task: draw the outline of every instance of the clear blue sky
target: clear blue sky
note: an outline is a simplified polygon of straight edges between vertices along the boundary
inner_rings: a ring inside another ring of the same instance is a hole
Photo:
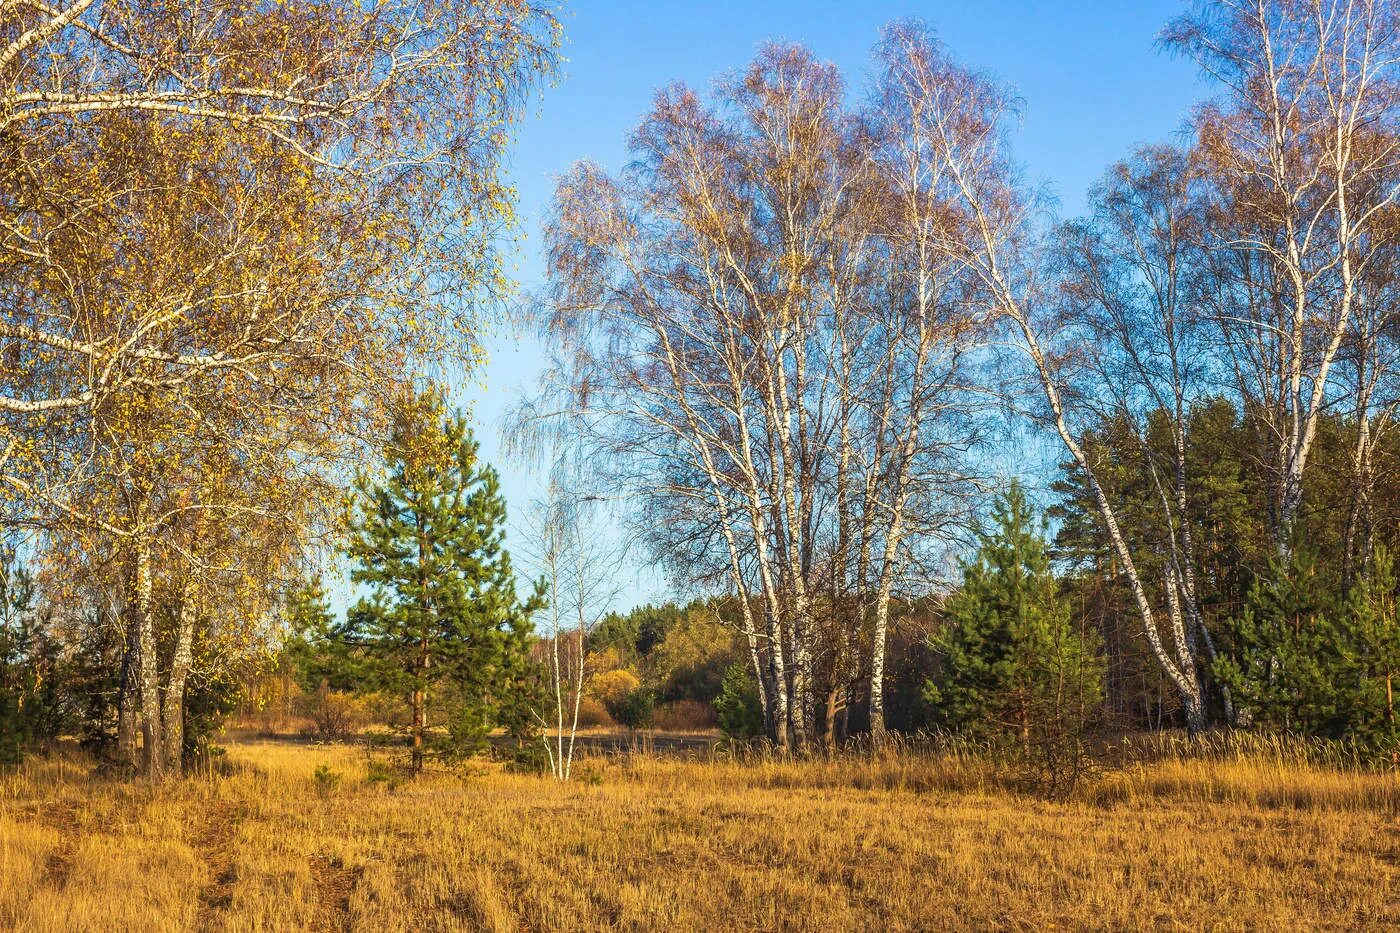
[[[850,86],[859,90],[869,73],[869,53],[884,22],[912,15],[928,21],[958,59],[1013,85],[1024,100],[1024,120],[1014,138],[1016,152],[1031,182],[1049,186],[1066,217],[1081,211],[1086,190],[1110,164],[1141,144],[1174,139],[1195,103],[1207,93],[1192,64],[1157,51],[1154,38],[1165,23],[1184,8],[1177,0],[930,0],[923,2],[754,0],[575,0],[565,12],[566,62],[558,86],[549,89],[522,127],[510,161],[526,238],[516,258],[515,276],[525,290],[539,285],[543,275],[539,225],[552,193],[553,179],[578,159],[591,159],[614,171],[627,162],[626,141],[658,88],[677,79],[705,90],[716,75],[746,65],[762,42],[775,38],[803,43],[841,68]],[[499,456],[499,421],[522,391],[534,386],[541,363],[541,349],[528,337],[503,336],[490,342],[491,362],[457,396],[472,407],[485,456],[497,465],[514,520],[540,492],[540,480]],[[620,608],[666,595],[661,580],[643,571],[624,583]]]

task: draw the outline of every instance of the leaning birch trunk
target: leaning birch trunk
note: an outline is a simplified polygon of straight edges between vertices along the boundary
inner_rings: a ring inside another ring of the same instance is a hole
[[[887,536],[883,559],[877,582],[871,640],[869,693],[867,707],[872,744],[877,747],[883,744],[887,729],[884,705],[885,656],[887,652],[889,595],[892,587],[893,554],[889,545],[893,542],[897,551],[898,543],[894,536]],[[865,590],[869,568],[875,515],[879,500],[875,480],[882,457],[883,443],[876,441],[875,462],[869,470],[864,495],[861,543],[857,574],[861,605],[859,621],[863,623],[867,598]],[[893,403],[893,379],[886,381],[890,388],[883,394],[883,419],[888,419]]]
[[[800,435],[805,431],[805,410],[800,401],[794,408],[784,379],[779,381],[780,411],[782,415],[780,435],[784,448],[783,461],[782,503],[788,535],[788,565],[793,587],[792,626],[794,650],[794,691],[797,699],[796,720],[800,725],[798,744],[804,747],[811,743],[816,730],[813,679],[813,613],[807,580],[810,569],[807,555],[810,539],[804,514],[810,506],[811,482]],[[794,375],[800,400],[805,377],[805,357],[797,340],[798,350],[794,352]],[[799,437],[795,443],[789,424],[793,419],[798,423]],[[801,487],[802,505],[798,503],[798,488]],[[798,476],[799,466],[804,473]]]
[[[583,531],[575,515],[572,529],[573,537],[574,571],[577,597],[576,602],[576,628],[574,642],[575,651],[573,660],[574,666],[572,688],[572,710],[569,726],[567,747],[561,744],[560,749],[564,762],[563,779],[569,781],[576,740],[586,657],[587,575],[589,571],[585,558],[585,545],[582,539]]]
[[[586,657],[586,632],[581,624],[576,636],[576,668],[573,686],[574,691],[572,715],[564,769],[564,780],[569,780],[576,746],[576,740],[584,681]]]
[[[872,641],[869,710],[870,730],[873,743],[878,746],[884,743],[887,731],[884,704],[884,694],[885,660],[890,592],[890,587],[884,569],[876,599]]]
[[[550,633],[549,667],[554,697],[553,708],[554,738],[550,736],[551,719],[546,709],[532,709],[532,713],[540,727],[540,740],[547,757],[551,776],[563,781],[564,770],[562,737],[563,702],[561,683],[561,668],[558,642],[560,633],[559,586],[558,563],[561,546],[560,517],[558,509],[550,504],[538,530],[541,541],[539,558],[544,577],[547,581],[550,595],[548,610],[551,624]]]
[[[767,731],[771,734],[773,718],[772,693],[763,669],[758,641],[758,635],[752,607],[749,600],[735,539],[726,514],[722,521],[722,531],[728,549],[730,565],[730,574],[741,609],[741,625],[749,658],[755,677],[760,700],[760,707],[763,711]]]
[[[1176,433],[1176,495],[1182,543],[1182,567],[1178,577],[1181,583],[1182,596],[1193,632],[1198,635],[1205,647],[1207,661],[1213,665],[1218,659],[1217,649],[1201,611],[1195,570],[1196,563],[1195,546],[1188,509],[1188,496],[1186,478],[1186,443],[1184,431],[1185,413],[1178,401]],[[1233,726],[1237,722],[1237,712],[1229,686],[1218,684],[1225,723]],[[1204,706],[1204,683],[1201,682],[1202,706]]]
[[[885,658],[887,647],[889,612],[897,553],[902,539],[902,505],[897,507],[894,521],[888,530],[876,598],[872,642],[869,714],[872,739],[877,745],[884,741],[887,730],[885,718],[884,695]]]
[[[1144,630],[1154,655],[1180,695],[1188,730],[1195,734],[1206,726],[1203,693],[1195,667],[1183,669],[1170,654],[1159,631],[1152,606],[1112,507],[1092,465],[1068,427],[1059,393],[1042,352],[1038,338],[1018,307],[1008,303],[1007,308],[1016,308],[1011,314],[1026,341],[1026,348],[1034,363],[1041,385],[1051,409],[1056,430],[1066,448],[1085,476],[1114,552],[1123,568],[1144,626]],[[1176,637],[1183,637],[1178,623]],[[1000,279],[999,274],[992,270],[993,277]],[[1003,295],[1009,295],[1001,282]]]
[[[790,645],[791,690],[790,715],[793,742],[800,748],[806,747],[810,739],[811,706],[810,689],[810,661],[806,643],[808,603],[800,562],[794,484],[791,461],[791,434],[785,405],[780,407],[779,400],[785,398],[785,374],[780,359],[771,359],[768,365],[769,372],[765,393],[769,455],[769,499],[773,513],[773,522],[785,584],[784,588],[788,611],[778,617],[783,624],[779,645]]]
[[[772,687],[772,731],[770,737],[782,749],[789,749],[793,737],[790,730],[790,710],[791,706],[783,648],[783,627],[781,607],[770,555],[770,538],[768,526],[764,518],[763,488],[755,465],[746,412],[743,404],[741,387],[735,382],[735,416],[737,420],[740,458],[739,462],[746,485],[745,506],[754,547],[755,563],[765,604],[765,624],[769,650],[769,682]]]
[[[838,349],[836,357],[840,362],[836,382],[841,393],[841,408],[838,421],[837,460],[834,495],[836,515],[836,541],[832,558],[833,564],[830,576],[830,610],[837,628],[832,673],[826,700],[823,728],[823,744],[828,748],[835,748],[837,741],[837,722],[839,698],[849,685],[850,677],[847,671],[853,633],[858,630],[859,621],[848,618],[851,533],[850,475],[853,454],[851,436],[854,390],[852,383],[852,361],[848,346],[845,320],[838,306],[835,333]]]
[[[740,558],[740,550],[732,520],[734,510],[715,460],[715,452],[699,415],[688,401],[685,389],[689,373],[685,371],[665,329],[659,329],[656,336],[675,392],[675,403],[684,416],[687,433],[683,437],[685,447],[690,449],[705,476],[709,491],[714,500],[719,528],[727,550],[730,578],[741,607],[741,626],[756,680],[767,733],[783,747],[787,744],[786,732],[780,735],[774,725],[778,721],[774,706],[776,691],[763,668],[758,643],[759,637]],[[733,366],[733,344],[726,344],[724,360],[728,368],[729,388],[738,407],[743,405],[743,391],[740,369]],[[741,426],[745,421],[742,409],[736,407],[734,415]]]
[[[873,742],[878,745],[884,741],[887,729],[884,704],[884,680],[888,633],[889,611],[897,553],[902,540],[903,502],[894,506],[894,516],[887,533],[876,597],[872,638],[870,695],[869,704],[870,729]]]
[[[1188,729],[1196,733],[1205,727],[1205,711],[1199,674],[1193,667],[1183,670],[1164,641],[1150,600],[1112,506],[1093,466],[1068,425],[1062,398],[1039,339],[1025,310],[1002,274],[998,253],[999,236],[984,208],[980,194],[957,163],[951,161],[950,166],[956,183],[966,198],[980,242],[980,253],[975,260],[981,267],[979,272],[1003,315],[1014,323],[1023,340],[1023,349],[1031,359],[1039,385],[1051,412],[1051,419],[1058,436],[1087,481],[1103,526],[1129,585],[1152,652],[1181,698]]]
[[[780,748],[787,749],[792,739],[789,726],[791,705],[783,646],[783,628],[782,611],[770,553],[769,530],[764,518],[761,493],[745,437],[745,455],[744,470],[750,487],[745,505],[754,546],[755,562],[765,603],[765,632],[769,645],[769,681],[773,689],[772,728],[771,738]]]
[[[1114,554],[1123,568],[1153,654],[1182,699],[1188,728],[1196,732],[1204,726],[1204,702],[1198,671],[1183,668],[1164,642],[1151,601],[1113,509],[1095,471],[1068,424],[1062,396],[1028,311],[1004,275],[1003,249],[1015,249],[1014,241],[1026,222],[1018,191],[1007,176],[993,136],[966,138],[959,122],[963,107],[980,106],[1003,112],[1008,103],[976,78],[952,70],[952,79],[967,82],[966,94],[943,96],[930,86],[944,81],[946,76],[916,62],[908,71],[914,86],[910,93],[931,95],[930,130],[933,142],[945,152],[948,180],[966,212],[968,241],[960,247],[960,255],[980,279],[997,314],[1014,325],[1022,340],[1022,349],[1029,357],[1057,434],[1086,479]]]
[[[1367,377],[1364,359],[1358,363],[1356,403],[1357,439],[1351,456],[1352,486],[1344,532],[1343,567],[1343,581],[1347,585],[1368,566],[1372,550],[1373,532],[1372,526],[1373,462],[1370,408],[1373,382]],[[1362,349],[1363,353],[1369,338],[1362,337]]]
[[[702,451],[702,458],[717,505],[721,532],[728,553],[730,577],[741,608],[741,626],[749,656],[755,675],[765,722],[771,737],[778,738],[771,726],[775,720],[773,706],[773,691],[763,670],[758,643],[758,635],[752,607],[749,601],[735,534],[730,521],[730,507],[707,449]]]
[[[551,645],[551,662],[554,693],[555,744],[552,748],[546,735],[545,744],[550,758],[554,776],[561,781],[565,779],[563,735],[564,702],[563,693],[563,675],[559,647],[561,613],[559,609],[560,591],[558,567],[562,545],[562,530],[559,526],[562,517],[556,513],[550,516],[545,531],[547,538],[546,549],[552,598],[550,604],[552,624]]]
[[[564,737],[564,721],[565,701],[563,693],[564,673],[559,651],[560,630],[556,619],[551,648],[555,701],[555,747],[551,756],[553,760],[555,777],[561,780],[566,780]]]

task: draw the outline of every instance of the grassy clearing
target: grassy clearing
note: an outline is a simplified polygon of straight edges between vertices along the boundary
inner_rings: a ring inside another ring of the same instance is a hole
[[[795,762],[764,758],[694,762],[645,757],[584,763],[582,781],[567,786],[481,764],[464,773],[437,773],[393,788],[372,780],[363,750],[248,742],[230,748],[232,774],[156,788],[99,779],[77,760],[39,761],[0,781],[0,928],[26,930],[236,930],[793,929],[1065,928],[1382,929],[1400,925],[1400,779],[1251,749],[1159,750],[1136,765],[1106,774],[1072,801],[1046,802],[1010,792],[998,772],[971,755],[851,757]],[[312,776],[319,765],[340,776],[338,783]]]

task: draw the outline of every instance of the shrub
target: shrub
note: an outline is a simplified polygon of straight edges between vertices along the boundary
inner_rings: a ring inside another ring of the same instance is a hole
[[[646,729],[651,723],[653,714],[653,699],[649,691],[639,687],[627,693],[608,705],[608,710],[614,720],[619,724],[630,730]]]
[[[694,700],[686,699],[658,707],[653,715],[653,724],[657,729],[676,731],[696,731],[710,729],[716,725],[716,713],[713,706]]]
[[[305,713],[312,722],[313,733],[318,738],[325,741],[344,740],[364,726],[365,718],[361,703],[348,694],[332,690],[324,682],[306,701]]]
[[[391,792],[395,791],[402,783],[404,773],[389,762],[375,758],[370,758],[366,764],[366,782],[375,786],[382,786]]]
[[[580,729],[595,727],[612,727],[616,724],[601,701],[593,697],[585,696],[579,700],[578,719],[577,724]]]
[[[339,772],[332,770],[327,763],[319,764],[313,773],[317,794],[323,797],[329,797],[337,791],[343,779],[343,775]]]
[[[550,771],[549,753],[540,742],[531,742],[521,745],[496,749],[496,756],[505,760],[508,771],[519,773],[536,774],[543,774]]]
[[[619,668],[595,675],[588,682],[588,693],[610,710],[613,704],[620,702],[623,698],[640,687],[640,681],[636,675],[627,669]]]
[[[18,727],[23,726],[20,703],[16,691],[12,691],[0,686],[0,768],[17,766],[23,759],[28,737],[26,732]]]
[[[750,738],[763,734],[764,720],[756,681],[745,664],[735,662],[726,669],[715,705],[719,726],[726,736],[733,738]]]

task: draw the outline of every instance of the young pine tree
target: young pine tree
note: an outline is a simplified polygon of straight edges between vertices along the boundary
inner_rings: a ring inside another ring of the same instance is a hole
[[[291,584],[283,594],[282,611],[287,630],[281,663],[294,673],[302,690],[307,693],[329,690],[348,690],[354,687],[344,656],[345,644],[337,638],[340,633],[325,590],[318,576],[310,576]]]
[[[1038,521],[1022,489],[1015,484],[994,505],[990,530],[981,532],[978,552],[962,566],[963,582],[945,603],[945,625],[933,641],[939,657],[939,676],[925,683],[925,696],[936,722],[950,729],[987,739],[1013,737],[1024,753],[1037,759],[1053,782],[1064,768],[1077,768],[1083,730],[1102,699],[1103,664],[1091,639],[1075,632],[1048,554],[1043,521]]]
[[[544,600],[539,586],[525,602],[519,598],[509,553],[503,547],[506,510],[495,471],[478,460],[478,447],[462,415],[448,412],[439,392],[430,391],[408,400],[397,417],[387,446],[386,471],[380,479],[360,478],[352,511],[349,555],[355,563],[352,580],[373,588],[373,594],[353,607],[336,635],[349,671],[360,686],[405,696],[411,707],[412,769],[421,770],[429,742],[428,705],[430,696],[442,697],[449,705],[447,718],[454,746],[478,739],[491,727],[493,711],[525,662],[531,617]]]
[[[1349,655],[1353,670],[1348,672],[1350,681],[1357,685],[1350,726],[1362,744],[1392,764],[1400,763],[1400,719],[1397,715],[1400,689],[1400,613],[1397,609],[1397,584],[1392,553],[1383,546],[1377,546],[1368,569],[1350,595]]]
[[[312,575],[292,584],[283,595],[282,613],[287,627],[287,637],[277,664],[278,673],[283,679],[283,690],[289,691],[293,677],[304,695],[301,706],[319,737],[330,740],[345,739],[354,732],[357,724],[355,703],[350,695],[357,685],[350,647],[342,638],[323,586],[318,576]]]
[[[724,673],[719,694],[714,703],[721,729],[726,736],[741,739],[754,737],[764,733],[763,711],[755,678],[749,667],[742,662],[734,662],[727,667]]]
[[[35,611],[35,587],[32,577],[11,550],[0,551],[0,766],[17,764],[26,753],[43,744],[56,739],[66,724],[59,672],[60,661],[58,644],[49,631],[45,618]]]
[[[1348,739],[1380,758],[1391,761],[1400,751],[1400,724],[1397,720],[1397,695],[1400,690],[1400,618],[1397,614],[1397,588],[1392,555],[1380,546],[1348,594],[1323,569],[1311,551],[1301,548],[1287,567],[1276,566],[1272,574],[1254,585],[1241,615],[1226,622],[1228,652],[1215,663],[1215,673],[1236,695],[1245,719],[1254,727],[1331,739]]]

